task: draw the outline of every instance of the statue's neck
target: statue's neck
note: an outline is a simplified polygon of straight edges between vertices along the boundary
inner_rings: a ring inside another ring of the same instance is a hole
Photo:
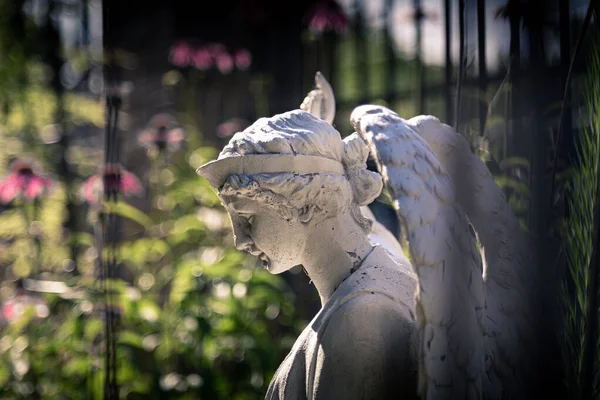
[[[320,295],[322,306],[327,302],[335,290],[352,272],[372,250],[372,246],[367,236],[348,213],[326,221],[313,233],[306,249],[304,267]]]

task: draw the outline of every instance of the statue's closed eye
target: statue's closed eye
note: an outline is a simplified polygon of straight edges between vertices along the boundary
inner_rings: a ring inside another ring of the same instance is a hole
[[[247,225],[248,229],[251,228],[254,220],[254,215],[250,214],[243,214],[239,215]]]
[[[246,215],[242,217],[245,221],[245,230],[248,237],[253,238],[253,225],[255,221],[254,215]]]

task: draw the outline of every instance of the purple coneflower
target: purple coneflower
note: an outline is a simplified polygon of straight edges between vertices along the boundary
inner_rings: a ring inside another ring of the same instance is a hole
[[[234,61],[232,56],[229,53],[225,52],[220,52],[216,57],[216,61],[217,67],[221,73],[226,74],[230,73],[233,69],[234,65]]]
[[[221,138],[227,138],[232,136],[236,133],[242,131],[250,125],[246,120],[239,118],[233,118],[229,120],[222,123],[218,125],[217,130],[217,136]]]
[[[178,67],[185,67],[191,64],[193,55],[193,49],[186,41],[181,41],[176,43],[171,47],[169,57],[170,62],[174,65]]]
[[[199,47],[193,51],[192,60],[194,66],[198,69],[203,71],[211,68],[214,61],[211,52],[208,48],[204,47]]]
[[[23,198],[30,201],[41,197],[46,194],[54,184],[52,180],[46,177],[42,176],[43,171],[39,163],[33,159],[27,158],[19,158],[11,163],[9,168],[10,172],[0,183],[0,203],[7,204],[18,198]]]
[[[134,196],[141,196],[144,192],[143,186],[137,177],[133,174],[124,169],[118,164],[107,164],[101,168],[99,173],[92,176],[83,183],[80,191],[80,195],[88,204],[95,205],[100,204],[104,194],[104,182],[106,181],[109,193],[122,193],[125,197]]]
[[[308,16],[308,25],[309,29],[313,34],[318,35],[326,31],[331,31],[339,34],[346,33],[348,26],[347,18],[341,7],[333,0],[323,0],[313,7]]]
[[[148,148],[155,148],[161,151],[166,150],[170,152],[174,152],[180,150],[183,146],[185,138],[185,132],[177,123],[176,119],[172,116],[165,113],[154,116],[149,122],[148,127],[141,132],[138,137],[138,141],[144,146]]]
[[[252,62],[252,57],[250,52],[246,49],[240,49],[235,52],[234,56],[235,60],[235,64],[238,69],[243,71],[247,70],[250,66]]]

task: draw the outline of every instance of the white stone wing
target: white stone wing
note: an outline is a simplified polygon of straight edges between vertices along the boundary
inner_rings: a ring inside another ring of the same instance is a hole
[[[309,92],[300,106],[301,109],[333,125],[336,109],[335,98],[333,90],[330,84],[320,72],[315,73],[315,89]]]
[[[467,219],[459,205],[450,179],[426,143],[417,132],[395,113],[382,106],[360,106],[353,111],[351,119],[356,131],[367,142],[388,187],[396,210],[409,239],[411,260],[418,279],[416,295],[416,315],[419,355],[419,394],[425,399],[482,399],[484,366],[484,309],[485,305],[481,258]]]
[[[486,294],[486,319],[487,341],[486,347],[488,366],[484,383],[486,398],[523,398],[523,381],[528,381],[534,360],[533,351],[535,347],[534,332],[535,320],[533,310],[537,297],[528,285],[535,281],[528,257],[530,250],[528,238],[520,228],[518,220],[511,211],[502,191],[495,183],[491,174],[485,165],[471,150],[468,142],[450,126],[440,123],[437,118],[430,116],[419,116],[406,121],[427,143],[449,175],[455,190],[458,202],[467,214],[476,231],[483,250],[485,260],[484,275]]]

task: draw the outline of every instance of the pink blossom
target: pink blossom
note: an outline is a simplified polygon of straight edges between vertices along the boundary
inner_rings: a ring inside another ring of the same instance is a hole
[[[308,26],[310,31],[314,34],[318,35],[326,31],[331,31],[339,34],[347,32],[348,24],[347,18],[341,7],[333,0],[323,0],[312,9],[308,16]]]
[[[41,166],[35,160],[27,158],[19,158],[12,163],[9,168],[10,172],[0,183],[0,203],[7,204],[18,198],[23,198],[27,200],[33,200],[39,198],[48,193],[54,184],[52,180],[41,175],[42,171]]]
[[[48,317],[49,313],[49,307],[42,297],[30,295],[24,290],[20,289],[17,293],[17,295],[3,302],[2,305],[0,315],[9,325],[19,320],[24,314],[30,310],[32,311],[32,316],[33,320],[39,320]]]
[[[243,71],[248,69],[250,66],[252,62],[252,57],[250,52],[246,49],[239,49],[234,55],[235,60],[235,64],[238,69]]]
[[[243,130],[250,125],[246,120],[238,118],[233,118],[218,125],[217,132],[217,136],[223,138],[227,138],[234,135],[234,134]]]
[[[229,53],[223,52],[219,54],[218,54],[216,58],[217,67],[221,73],[226,74],[230,73],[233,69],[234,65],[234,61],[232,56]]]
[[[171,47],[170,58],[171,63],[179,67],[191,65],[199,70],[204,71],[216,66],[219,71],[224,74],[228,74],[236,67],[240,70],[247,70],[250,66],[252,62],[252,57],[250,53],[247,49],[241,49],[232,54],[228,52],[226,46],[220,43],[210,43],[194,48],[185,42],[179,42]]]
[[[79,193],[83,200],[92,205],[100,204],[104,194],[104,184],[106,183],[109,192],[116,193],[120,193],[127,197],[132,196],[141,196],[144,192],[143,186],[137,177],[133,174],[124,169],[118,164],[107,164],[101,168],[99,173],[92,176],[83,183]]]
[[[185,132],[177,123],[176,119],[172,116],[165,113],[154,116],[149,122],[148,127],[141,132],[138,137],[138,141],[145,147],[150,148],[156,148],[160,151],[166,150],[170,152],[174,152],[180,150],[183,146],[185,138]]]
[[[184,41],[180,41],[172,46],[170,50],[169,61],[174,65],[178,67],[184,67],[190,65],[192,61],[192,57],[193,49],[188,43]]]
[[[194,50],[192,58],[193,64],[196,68],[203,71],[208,69],[212,67],[213,63],[213,57],[210,50],[205,47],[201,47]]]

